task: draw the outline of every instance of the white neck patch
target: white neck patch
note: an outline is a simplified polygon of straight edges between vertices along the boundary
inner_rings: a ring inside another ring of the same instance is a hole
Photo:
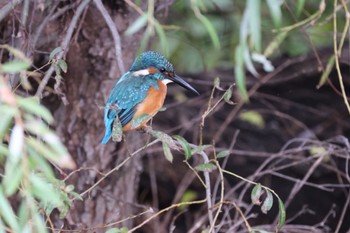
[[[167,85],[168,83],[172,83],[173,81],[169,79],[163,79],[162,82],[163,84]]]
[[[132,75],[137,76],[143,76],[151,74],[150,73],[148,69],[142,69],[144,70],[140,70],[132,72]]]

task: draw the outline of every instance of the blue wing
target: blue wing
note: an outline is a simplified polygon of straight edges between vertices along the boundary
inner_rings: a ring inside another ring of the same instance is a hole
[[[145,76],[133,76],[131,72],[127,72],[114,86],[108,99],[105,107],[104,118],[105,127],[106,127],[105,135],[102,141],[102,144],[106,144],[109,140],[112,134],[112,129],[113,123],[117,115],[123,127],[130,122],[132,118],[136,111],[137,104],[141,102],[145,98],[150,87],[152,86],[158,89],[157,79],[149,77],[145,78]]]

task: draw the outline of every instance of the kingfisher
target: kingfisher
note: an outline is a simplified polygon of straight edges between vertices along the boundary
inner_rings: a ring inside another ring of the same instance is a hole
[[[118,118],[122,126],[123,131],[128,131],[133,129],[131,123],[133,119],[144,114],[151,116],[135,129],[145,128],[146,124],[162,107],[167,93],[167,84],[172,83],[173,82],[198,95],[200,93],[175,73],[173,66],[166,58],[159,53],[154,51],[148,51],[140,54],[134,61],[130,68],[119,80],[114,86],[106,103],[104,114],[105,134],[101,144],[106,144],[112,136],[112,130],[114,121]]]

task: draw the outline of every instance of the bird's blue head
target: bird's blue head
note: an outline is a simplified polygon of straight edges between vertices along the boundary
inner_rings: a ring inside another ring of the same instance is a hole
[[[176,75],[172,64],[163,56],[157,52],[153,51],[144,52],[137,57],[133,63],[129,71],[136,76],[142,76],[155,78],[162,81],[169,82],[174,82],[187,89],[199,95],[198,91],[197,91],[180,77]]]

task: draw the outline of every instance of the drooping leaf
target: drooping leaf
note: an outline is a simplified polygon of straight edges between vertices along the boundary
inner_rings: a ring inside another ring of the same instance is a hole
[[[243,45],[238,45],[240,46],[236,47],[235,54],[235,78],[239,92],[241,97],[244,101],[248,101],[249,97],[247,92],[245,82],[246,84],[246,77],[244,67],[244,54],[245,46]]]
[[[6,166],[5,175],[2,182],[6,196],[10,196],[14,194],[18,189],[22,179],[23,175],[23,169],[18,169],[18,164],[16,164],[8,163],[10,164]]]
[[[46,122],[51,123],[53,122],[53,118],[51,114],[48,109],[41,105],[37,100],[33,98],[29,98],[17,97],[16,100],[18,105],[26,111],[44,119]]]
[[[232,87],[228,88],[224,94],[224,96],[223,96],[226,103],[230,104],[231,105],[235,104],[234,103],[234,102],[230,100],[232,96],[232,92],[231,88]]]
[[[120,121],[118,116],[117,115],[113,123],[112,130],[112,141],[116,142],[120,142],[122,139],[123,134],[122,125]]]
[[[260,183],[259,183],[257,184],[256,184],[251,193],[251,199],[252,203],[256,205],[260,205],[261,204],[260,197],[262,196],[263,192],[262,188]]]
[[[322,75],[319,82],[317,86],[317,88],[319,88],[323,86],[327,80],[329,76],[329,75],[333,69],[335,62],[335,55],[332,55],[329,59],[325,70],[322,74]]]
[[[249,27],[249,31],[251,36],[251,40],[254,47],[255,51],[260,52],[261,50],[261,0],[248,0],[247,3],[248,12]]]
[[[191,158],[192,155],[191,148],[188,142],[183,137],[179,135],[174,135],[176,136],[173,136],[179,143],[181,146],[183,150],[185,155],[185,159],[187,160]]]
[[[9,128],[12,122],[14,116],[17,112],[17,109],[13,107],[3,104],[1,105],[0,106],[1,121],[0,128],[0,140],[2,140],[5,135],[5,134],[9,132]]]
[[[176,144],[173,138],[165,133],[160,131],[152,131],[151,133],[152,135],[168,145],[171,149],[176,150],[180,149],[179,148]]]
[[[58,61],[58,65],[61,70],[65,73],[67,73],[68,66],[66,62],[62,59],[61,59],[59,60]]]
[[[15,124],[12,130],[10,139],[9,144],[9,151],[10,155],[9,159],[11,162],[11,163],[15,164],[19,161],[22,154],[23,145],[24,139],[24,133],[23,126],[19,124]]]
[[[195,168],[197,171],[210,172],[218,168],[213,164],[209,162],[210,163],[205,163],[197,165]]]
[[[231,154],[232,153],[228,150],[224,150],[220,152],[219,152],[216,157],[219,158],[223,158]]]
[[[163,149],[163,150],[165,157],[168,161],[172,163],[173,159],[173,156],[169,146],[165,143],[164,142],[162,143]]]
[[[296,16],[299,17],[302,12],[304,8],[305,2],[305,0],[297,0],[296,11]]]
[[[267,4],[269,8],[270,12],[271,15],[274,23],[274,25],[276,28],[280,28],[281,24],[282,16],[281,7],[283,3],[283,1],[277,0],[267,0]]]
[[[217,76],[214,80],[214,84],[215,88],[220,89],[218,90],[222,90],[222,88],[220,86],[220,78],[218,77]]]
[[[55,206],[58,206],[62,204],[59,193],[55,189],[52,184],[48,183],[49,182],[42,177],[41,177],[36,174],[32,173],[31,175],[30,173],[29,179],[31,183],[32,193],[39,199],[43,202],[49,204],[51,204]]]
[[[286,217],[286,212],[285,207],[281,199],[278,198],[279,210],[279,216],[278,227],[280,230],[285,223]]]
[[[265,189],[267,195],[261,207],[261,211],[266,214],[272,207],[273,203],[273,196],[271,192],[269,190]]]
[[[50,53],[49,58],[51,61],[58,53],[63,51],[61,47],[58,47],[56,48]]]
[[[4,193],[2,188],[0,185],[0,215],[1,215],[3,220],[9,225],[14,232],[20,232],[18,222],[12,208],[10,204],[4,195]]]
[[[143,124],[147,122],[151,117],[150,115],[146,114],[142,114],[132,119],[131,124],[131,129],[135,129],[139,127]]]
[[[132,35],[137,32],[144,27],[147,23],[147,21],[148,19],[146,14],[139,16],[127,29],[125,32],[125,35],[129,36]]]
[[[192,155],[200,153],[211,147],[211,145],[199,145],[201,146],[197,146],[192,149]]]

